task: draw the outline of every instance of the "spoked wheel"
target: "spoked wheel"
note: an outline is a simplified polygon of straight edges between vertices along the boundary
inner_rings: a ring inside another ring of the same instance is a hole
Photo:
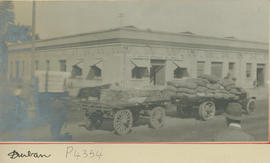
[[[208,101],[201,103],[199,107],[199,115],[202,120],[206,121],[212,119],[215,115],[215,109],[216,111],[215,104],[211,101]]]
[[[248,114],[252,114],[255,110],[255,100],[253,99],[249,99],[246,106],[246,110]]]
[[[133,119],[131,111],[127,110],[120,110],[116,112],[114,116],[113,126],[117,134],[122,135],[124,135],[130,132],[131,130],[131,128],[133,124]]]
[[[149,127],[156,129],[160,128],[164,125],[165,119],[165,109],[162,107],[157,107],[153,108],[150,112],[149,125]]]

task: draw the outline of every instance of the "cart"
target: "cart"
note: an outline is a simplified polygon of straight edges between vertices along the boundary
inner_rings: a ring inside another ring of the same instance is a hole
[[[99,100],[87,101],[80,101],[80,108],[85,111],[86,123],[85,125],[88,130],[93,128],[98,129],[102,124],[105,119],[109,119],[113,120],[113,126],[115,133],[119,135],[123,135],[128,134],[131,130],[133,126],[134,122],[138,121],[140,117],[144,117],[148,118],[149,127],[156,129],[160,128],[164,125],[165,119],[165,104],[169,101],[164,99],[158,100],[148,100],[147,97],[135,97],[129,100],[134,102],[121,103],[115,104],[103,103]]]

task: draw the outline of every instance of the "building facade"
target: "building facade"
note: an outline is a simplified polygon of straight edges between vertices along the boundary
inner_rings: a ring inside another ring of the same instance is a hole
[[[183,33],[171,33],[147,30],[141,30],[131,26],[120,28],[83,34],[36,41],[36,49],[33,60],[31,60],[31,42],[9,46],[8,71],[8,77],[10,80],[19,79],[26,81],[31,80],[31,67],[37,70],[72,72],[70,80],[73,87],[78,87],[91,86],[109,83],[118,83],[124,87],[138,87],[152,85],[166,85],[166,82],[172,80],[180,80],[186,77],[196,77],[201,74],[211,74],[221,78],[228,76],[235,78],[237,84],[246,88],[252,88],[255,86],[267,86],[268,82],[268,44],[266,43],[238,40],[234,38],[220,38],[201,36],[187,32]],[[35,66],[30,66],[32,62]]]

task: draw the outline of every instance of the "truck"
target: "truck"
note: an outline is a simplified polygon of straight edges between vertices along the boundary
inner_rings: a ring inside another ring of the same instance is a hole
[[[228,79],[218,79],[212,76],[208,75],[203,75],[196,78],[189,78],[181,80],[168,82],[169,87],[169,91],[171,91],[171,102],[176,105],[177,111],[180,115],[185,116],[198,116],[199,119],[206,121],[212,119],[216,115],[216,111],[223,111],[227,106],[231,102],[236,102],[241,104],[243,111],[248,114],[252,114],[255,110],[255,103],[256,97],[249,95],[247,91],[240,87],[236,86],[234,82]]]

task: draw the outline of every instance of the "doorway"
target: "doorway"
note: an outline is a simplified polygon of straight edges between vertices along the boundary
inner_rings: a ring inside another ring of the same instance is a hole
[[[265,74],[265,65],[263,64],[257,64],[257,86],[260,87],[264,86],[265,82],[264,84]]]
[[[165,60],[151,60],[150,76],[150,80],[151,84],[156,85],[165,85],[166,82],[165,77]]]

